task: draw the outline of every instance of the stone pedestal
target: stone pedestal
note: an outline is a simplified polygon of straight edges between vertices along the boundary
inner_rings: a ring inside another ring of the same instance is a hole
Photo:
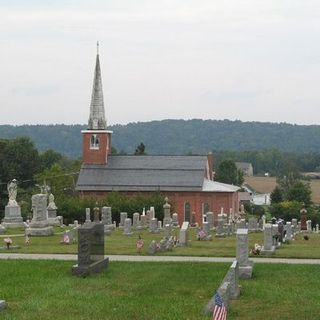
[[[54,226],[59,226],[61,223],[59,216],[58,218],[56,214],[57,213],[57,209],[53,209],[49,208],[47,210],[48,215],[48,219],[49,225]]]
[[[38,194],[32,196],[32,201],[33,217],[28,229],[26,229],[27,234],[33,236],[46,236],[53,235],[53,227],[49,225],[49,222],[47,216],[47,196],[44,194]]]
[[[5,208],[5,216],[3,220],[3,225],[7,228],[15,228],[24,227],[23,220],[21,216],[21,209],[19,205],[17,204],[8,204]]]

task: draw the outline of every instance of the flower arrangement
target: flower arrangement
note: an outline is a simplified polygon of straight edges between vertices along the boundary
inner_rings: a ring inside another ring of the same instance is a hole
[[[4,237],[4,242],[6,245],[8,250],[9,248],[10,250],[10,246],[13,242],[11,238],[9,237],[5,238]]]

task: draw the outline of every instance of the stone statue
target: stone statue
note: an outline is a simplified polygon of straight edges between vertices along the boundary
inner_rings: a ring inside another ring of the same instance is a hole
[[[14,179],[9,182],[8,181],[7,187],[9,200],[8,205],[16,206],[18,205],[16,201],[17,191],[17,181],[18,180]]]
[[[49,199],[49,203],[47,209],[55,210],[57,209],[56,205],[54,201],[54,195],[51,193],[50,192]]]

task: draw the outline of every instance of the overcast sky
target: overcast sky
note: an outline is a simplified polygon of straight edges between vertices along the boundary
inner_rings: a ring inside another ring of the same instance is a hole
[[[96,40],[100,41],[100,56],[107,122],[112,124],[165,119],[226,119],[248,121],[286,122],[301,124],[320,124],[320,0],[150,0],[53,0],[0,0],[0,124],[38,124],[61,123],[71,124],[86,123],[88,118],[96,50]]]

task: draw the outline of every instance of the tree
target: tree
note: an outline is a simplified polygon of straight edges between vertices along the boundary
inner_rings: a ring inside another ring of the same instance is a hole
[[[146,155],[145,150],[145,146],[142,142],[136,147],[134,155]]]
[[[270,196],[271,202],[272,204],[279,203],[283,201],[283,194],[281,188],[278,186],[276,186],[272,192]]]
[[[217,169],[216,174],[215,176],[217,181],[230,184],[241,186],[244,180],[242,171],[237,169],[236,165],[234,161],[230,159],[226,159],[226,160],[221,161]]]
[[[299,180],[298,180],[291,185],[287,192],[287,200],[290,201],[297,201],[301,203],[303,203],[308,207],[312,203],[311,200],[311,189],[309,184],[306,184]]]

